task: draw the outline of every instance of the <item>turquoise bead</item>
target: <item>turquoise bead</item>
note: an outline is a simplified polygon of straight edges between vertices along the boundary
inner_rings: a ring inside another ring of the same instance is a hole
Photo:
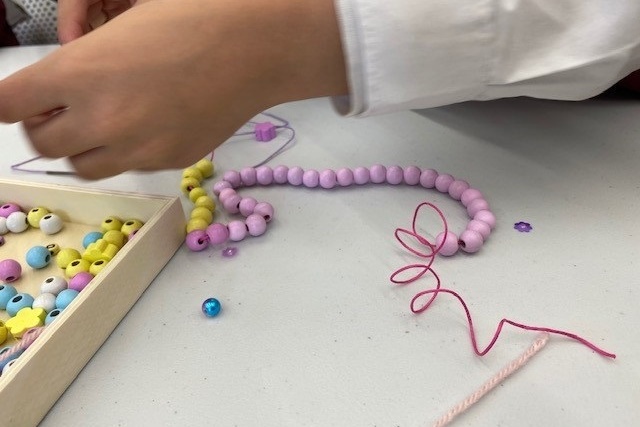
[[[51,254],[47,248],[43,246],[34,246],[27,251],[26,257],[26,261],[28,265],[35,269],[41,269],[47,266],[51,260]]]
[[[11,356],[5,359],[0,361],[0,373],[8,363],[17,358],[24,352],[24,350],[20,350],[16,352]],[[12,346],[8,346],[3,348],[0,350],[0,356],[7,352],[8,351],[12,348]]]
[[[17,290],[13,286],[6,284],[2,284],[0,287],[0,309],[5,310],[9,301],[15,296],[17,295]]]
[[[208,317],[214,317],[218,315],[221,310],[221,303],[215,298],[208,298],[203,302],[202,306],[202,310],[204,314]]]
[[[44,321],[45,325],[49,325],[52,322],[61,314],[62,310],[57,308],[49,312]]]
[[[79,293],[78,291],[71,289],[65,289],[58,294],[56,298],[56,308],[60,310],[64,310],[77,296]]]
[[[95,242],[103,237],[103,233],[96,231],[92,232],[90,232],[84,236],[82,244],[85,249],[91,244]]]
[[[12,298],[11,298],[7,304],[6,309],[7,313],[12,317],[16,316],[17,313],[23,308],[28,307],[32,307],[33,301],[34,303],[34,299],[31,295],[24,293],[19,293]]]

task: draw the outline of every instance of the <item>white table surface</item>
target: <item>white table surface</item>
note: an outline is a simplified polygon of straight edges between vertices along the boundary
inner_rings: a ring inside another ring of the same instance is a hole
[[[434,285],[428,278],[400,289],[387,280],[394,269],[417,260],[401,250],[392,235],[397,226],[409,226],[414,207],[421,201],[432,201],[443,209],[454,232],[463,228],[467,218],[461,206],[434,190],[407,187],[373,186],[326,191],[279,186],[240,192],[273,203],[277,214],[266,235],[239,243],[237,257],[226,259],[215,249],[195,254],[182,247],[40,424],[44,426],[428,426],[524,350],[539,335],[507,327],[494,349],[482,359],[472,353],[464,314],[455,299],[441,294],[432,308],[419,316],[409,312],[409,301],[416,292]],[[478,254],[437,260],[435,266],[445,286],[461,292],[471,308],[481,346],[486,346],[500,318],[572,331],[619,355],[616,360],[606,359],[577,343],[557,336],[526,366],[453,423],[460,426],[640,426],[640,102],[629,100],[598,100],[573,104],[522,99],[487,103],[469,103],[421,112],[408,112],[364,119],[346,119],[338,116],[326,99],[280,106],[271,110],[289,119],[299,134],[295,146],[271,163],[322,169],[376,164],[430,167],[466,180],[487,195],[499,225]],[[10,171],[9,165],[33,155],[19,125],[0,125],[0,177],[178,196],[180,171],[125,175],[98,182],[83,182],[71,177],[22,174]],[[218,172],[255,164],[276,146],[236,137],[215,151]],[[0,49],[0,78],[38,59],[54,47]],[[223,302],[223,314],[207,320],[199,310],[203,299],[214,296]],[[535,229],[521,234],[512,228],[517,221],[529,221]],[[441,229],[432,215],[423,222],[435,234]]]

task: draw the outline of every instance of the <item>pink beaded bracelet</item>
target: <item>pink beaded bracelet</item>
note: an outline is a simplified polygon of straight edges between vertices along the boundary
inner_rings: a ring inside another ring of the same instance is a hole
[[[204,250],[209,245],[219,245],[228,241],[237,242],[249,236],[259,236],[265,233],[268,223],[274,218],[274,208],[267,202],[258,202],[255,198],[239,196],[236,189],[258,185],[286,184],[311,188],[329,189],[354,185],[379,184],[421,186],[428,189],[434,188],[456,200],[460,201],[465,208],[471,220],[459,236],[449,231],[441,233],[436,237],[436,246],[441,247],[439,253],[444,256],[454,255],[459,249],[468,253],[477,252],[489,236],[496,223],[496,219],[480,191],[471,187],[466,181],[459,180],[448,174],[441,174],[433,169],[422,170],[414,165],[404,168],[397,166],[386,167],[378,164],[370,168],[360,167],[354,169],[342,168],[336,171],[329,169],[319,172],[313,169],[304,170],[300,167],[279,166],[272,168],[268,166],[248,167],[238,171],[226,171],[222,180],[214,184],[213,192],[229,214],[241,214],[246,220],[235,220],[226,225],[219,223],[210,224],[205,230],[195,230],[187,234],[186,244],[192,251]]]

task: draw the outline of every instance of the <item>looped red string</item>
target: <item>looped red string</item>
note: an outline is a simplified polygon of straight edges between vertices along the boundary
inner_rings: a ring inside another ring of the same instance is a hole
[[[444,233],[448,231],[447,221],[440,209],[428,202],[423,202],[416,207],[413,215],[411,231],[401,228],[396,229],[394,235],[401,245],[410,252],[418,256],[429,260],[427,264],[411,264],[400,268],[393,272],[390,278],[391,282],[401,285],[409,284],[421,278],[428,273],[432,273],[436,280],[435,288],[422,291],[416,294],[412,299],[410,305],[412,312],[418,314],[427,310],[441,292],[454,296],[461,304],[466,314],[472,346],[476,355],[484,356],[491,350],[497,341],[505,323],[524,330],[546,332],[552,334],[561,335],[579,342],[601,355],[610,358],[616,358],[615,354],[605,351],[583,338],[573,333],[555,329],[521,324],[505,318],[501,319],[489,344],[481,351],[478,346],[471,313],[463,298],[455,291],[441,287],[441,280],[432,267],[436,257],[444,242],[437,247],[419,234],[416,228],[418,215],[421,209],[427,205],[438,213],[444,225]],[[411,247],[401,238],[406,235],[413,237],[421,244],[429,248],[430,253],[423,253]],[[399,279],[398,276],[405,272],[414,270],[418,272],[405,279]],[[418,300],[425,295],[430,295],[429,301],[419,306],[417,304]]]

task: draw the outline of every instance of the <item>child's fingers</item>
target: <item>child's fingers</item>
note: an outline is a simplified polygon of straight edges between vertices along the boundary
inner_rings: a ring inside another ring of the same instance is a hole
[[[64,106],[57,94],[47,72],[42,70],[39,62],[0,81],[0,122],[13,123],[25,120],[60,108]]]
[[[94,5],[100,6],[101,0],[59,0],[58,5],[58,37],[61,43],[64,44],[74,40],[89,32],[89,25],[87,19],[87,15],[90,8]]]

